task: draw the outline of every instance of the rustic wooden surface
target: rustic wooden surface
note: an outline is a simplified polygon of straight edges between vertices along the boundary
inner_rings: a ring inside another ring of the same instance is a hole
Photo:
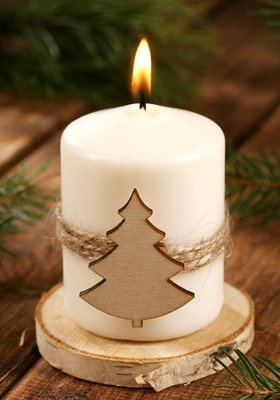
[[[169,389],[160,393],[154,393],[147,389],[122,389],[79,381],[52,368],[39,356],[35,342],[33,312],[41,293],[61,279],[61,254],[52,238],[52,231],[48,223],[39,223],[29,227],[26,233],[10,239],[10,245],[23,252],[17,260],[1,256],[0,283],[1,342],[0,347],[1,360],[0,371],[0,397],[17,400],[78,399],[151,400],[208,399],[213,391],[196,383]],[[233,0],[229,1],[216,1],[211,17],[216,23],[222,45],[219,65],[203,83],[208,95],[202,104],[194,105],[193,109],[199,111],[216,120],[224,130],[228,141],[237,144],[245,153],[253,153],[256,147],[267,148],[272,146],[280,151],[279,125],[280,121],[280,97],[278,88],[277,65],[277,53],[266,42],[266,30],[259,19],[249,14],[256,2]],[[279,236],[279,226],[257,227],[244,220],[234,224],[234,251],[226,267],[226,280],[231,283],[247,290],[254,299],[256,307],[256,338],[251,353],[266,355],[275,359],[279,346],[280,311],[279,272],[280,255]],[[51,161],[50,172],[59,172],[59,136],[66,123],[87,110],[85,105],[79,101],[59,101],[55,104],[41,106],[3,94],[0,98],[0,164],[1,174],[21,166],[23,162],[31,168],[47,159]],[[57,188],[59,181],[58,175],[45,183],[51,188]],[[205,382],[220,382],[216,376],[207,378]]]

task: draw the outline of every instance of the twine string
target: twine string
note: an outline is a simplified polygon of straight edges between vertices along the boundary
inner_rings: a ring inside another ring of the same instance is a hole
[[[184,268],[189,271],[197,270],[209,264],[216,259],[223,253],[226,258],[230,256],[231,250],[230,223],[230,215],[228,209],[226,208],[224,221],[217,231],[212,235],[192,245],[186,245],[184,244],[178,245],[174,240],[166,238],[158,243],[162,251],[172,258],[184,264]],[[69,223],[66,219],[62,217],[60,205],[58,203],[55,210],[56,222],[56,230],[58,240],[69,249],[90,262],[94,261],[104,255],[115,247],[115,243],[105,235],[98,234],[89,232]]]

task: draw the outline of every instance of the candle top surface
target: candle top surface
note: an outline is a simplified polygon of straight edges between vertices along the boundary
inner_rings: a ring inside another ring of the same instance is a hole
[[[224,136],[220,127],[213,121],[199,114],[184,110],[148,104],[146,110],[140,109],[138,104],[131,105],[98,111],[88,114],[77,119],[67,126],[62,137],[62,145],[74,147],[76,151],[82,152],[84,156],[91,158],[117,159],[124,162],[128,161],[141,162],[145,161],[154,162],[168,161],[168,159],[189,160],[199,159],[212,152],[215,148],[224,146]]]

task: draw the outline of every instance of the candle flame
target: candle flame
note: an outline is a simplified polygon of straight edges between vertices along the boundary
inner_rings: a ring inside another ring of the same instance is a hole
[[[151,55],[149,45],[146,39],[142,39],[137,49],[135,56],[133,68],[132,79],[131,87],[134,94],[138,94],[142,92],[146,92],[150,93],[151,89]]]

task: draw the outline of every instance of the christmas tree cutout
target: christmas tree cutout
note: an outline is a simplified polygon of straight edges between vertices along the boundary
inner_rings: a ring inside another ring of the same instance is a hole
[[[132,327],[142,327],[144,320],[160,317],[178,309],[193,299],[194,293],[184,289],[169,279],[185,268],[183,264],[167,256],[158,246],[158,242],[164,238],[165,234],[150,223],[148,219],[153,213],[143,202],[135,188],[129,200],[119,211],[119,215],[124,218],[116,227],[107,232],[107,237],[116,243],[115,247],[103,256],[89,265],[90,269],[103,278],[99,283],[88,289],[81,292],[80,297],[94,307],[112,316],[132,320]]]

